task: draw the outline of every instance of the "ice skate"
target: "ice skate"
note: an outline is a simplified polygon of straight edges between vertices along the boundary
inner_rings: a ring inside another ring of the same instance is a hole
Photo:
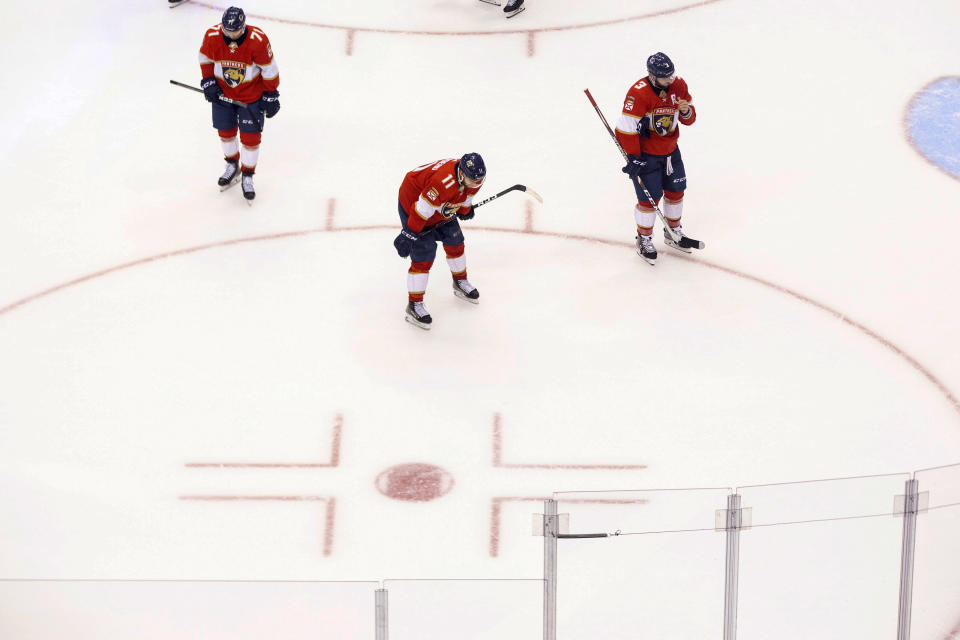
[[[525,8],[523,6],[524,0],[507,0],[503,7],[503,11],[506,18],[511,18],[522,12]]]
[[[406,310],[405,320],[410,323],[422,329],[427,330],[431,329],[432,318],[427,311],[422,301],[409,301]]]
[[[252,200],[256,197],[253,181],[253,173],[244,173],[242,176],[241,185],[244,197],[252,206]]]
[[[657,248],[653,244],[653,236],[645,236],[637,235],[637,254],[646,261],[651,264],[657,264]]]
[[[479,304],[479,291],[466,279],[458,279],[454,278],[452,283],[454,292],[457,297],[474,304]]]
[[[238,162],[234,161],[228,160],[223,174],[218,179],[218,183],[221,193],[240,181],[241,174],[239,168]]]
[[[691,249],[702,249],[706,246],[703,242],[689,237],[684,234],[682,229],[682,225],[678,225],[670,229],[679,237],[679,241],[674,241],[665,228],[664,231],[664,240],[666,244],[679,250],[686,253],[691,253]]]

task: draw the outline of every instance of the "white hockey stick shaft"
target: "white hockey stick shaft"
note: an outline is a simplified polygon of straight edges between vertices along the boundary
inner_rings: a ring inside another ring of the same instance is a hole
[[[473,204],[471,208],[476,208],[488,203],[512,191],[518,190],[523,191],[534,198],[539,202],[543,202],[542,198],[538,193],[524,185],[516,184],[492,196],[485,199],[478,203]]]

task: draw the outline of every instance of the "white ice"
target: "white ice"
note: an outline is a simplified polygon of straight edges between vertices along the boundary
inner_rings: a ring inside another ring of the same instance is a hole
[[[869,515],[878,517],[753,528],[741,534],[740,638],[878,638],[896,634],[901,520],[889,514],[911,471],[960,462],[960,251],[960,182],[926,162],[909,144],[903,118],[911,97],[934,79],[956,75],[960,5],[951,0],[847,2],[532,0],[514,20],[475,0],[328,2],[247,0],[248,21],[268,33],[281,68],[281,110],[263,134],[254,207],[214,185],[223,163],[204,98],[168,84],[170,78],[198,85],[197,48],[224,7],[193,1],[170,11],[162,1],[59,2],[3,4],[0,163],[0,623],[1,638],[373,638],[373,589],[390,590],[391,638],[539,638],[543,539],[531,535],[531,516],[556,494],[575,531],[696,530],[560,543],[560,637],[720,638],[723,608],[723,536],[711,528],[733,487],[854,476],[883,477],[741,490],[756,525]],[[582,91],[589,88],[611,121],[649,53],[666,50],[691,88],[699,120],[680,137],[688,176],[684,229],[708,245],[689,259],[658,243],[662,258],[651,268],[632,251],[634,197],[617,152]],[[490,173],[481,198],[519,182],[543,194],[542,206],[515,192],[484,207],[464,226],[470,279],[482,293],[478,307],[453,298],[441,251],[425,298],[435,326],[427,333],[404,323],[406,262],[394,253],[397,189],[406,170],[471,151],[482,153]],[[919,518],[913,638],[943,640],[960,635],[960,512],[960,471],[951,468],[917,475],[934,508]],[[447,495],[423,503],[390,499],[376,480],[390,466],[436,464],[454,481]],[[312,466],[189,466],[212,462]]]

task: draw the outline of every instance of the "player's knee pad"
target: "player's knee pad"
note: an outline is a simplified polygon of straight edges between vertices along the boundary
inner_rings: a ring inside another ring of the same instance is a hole
[[[252,148],[259,147],[261,140],[261,133],[256,133],[240,132],[240,138],[241,142],[244,146]]]
[[[227,129],[218,130],[219,137],[224,140],[228,140],[236,137],[239,129],[235,127],[231,130],[225,130]]]
[[[648,201],[638,201],[637,208],[640,212],[645,213],[654,213],[655,209]],[[659,202],[658,198],[655,202]]]
[[[665,191],[664,196],[667,202],[671,203],[676,204],[683,200],[684,194],[683,190],[679,192],[669,191]]]
[[[444,250],[448,258],[456,258],[462,256],[464,253],[465,247],[464,242],[456,245],[450,246],[444,245]]]

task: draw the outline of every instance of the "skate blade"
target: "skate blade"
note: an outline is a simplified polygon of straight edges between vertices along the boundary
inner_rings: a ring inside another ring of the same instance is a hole
[[[525,11],[526,7],[521,7],[520,9],[506,16],[507,20],[514,17]]]
[[[638,250],[636,252],[638,256],[639,256],[645,261],[652,266],[655,266],[657,258],[656,257],[652,258],[648,257],[644,255]]]
[[[181,6],[189,1],[190,0],[180,0],[179,2],[175,3],[170,3],[168,8],[172,9]]]
[[[475,304],[479,304],[479,298],[472,299],[468,297],[465,293],[458,289],[454,289],[455,296],[470,303]]]
[[[222,186],[218,186],[221,193],[229,189],[240,182],[240,178],[236,178],[232,180],[227,184]]]
[[[417,320],[409,315],[405,315],[405,321],[421,329],[429,331],[432,328],[432,324],[423,323]]]

